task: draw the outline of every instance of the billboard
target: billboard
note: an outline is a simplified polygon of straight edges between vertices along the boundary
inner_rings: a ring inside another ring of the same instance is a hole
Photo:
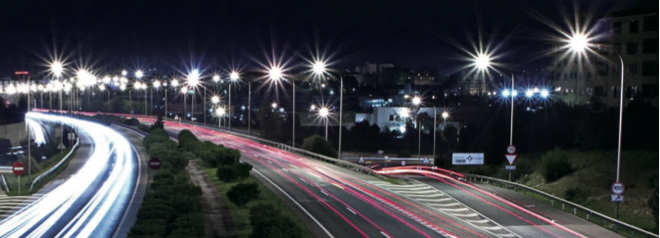
[[[482,153],[453,153],[452,156],[452,165],[483,165],[484,163],[484,154]]]

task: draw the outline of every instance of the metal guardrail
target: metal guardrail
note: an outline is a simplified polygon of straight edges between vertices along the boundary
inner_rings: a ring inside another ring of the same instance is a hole
[[[42,179],[49,175],[59,168],[71,155],[79,145],[80,143],[80,139],[78,136],[76,143],[71,149],[57,164],[47,171],[43,173],[33,180],[33,181],[30,187],[29,191],[32,191],[35,185],[39,183],[41,179]]]
[[[521,189],[525,193],[530,192],[535,199],[537,195],[542,199],[549,200],[552,206],[556,203],[562,204],[561,205],[562,210],[565,210],[566,206],[574,208],[572,214],[576,216],[616,232],[621,235],[625,235],[629,237],[659,237],[658,234],[654,234],[631,225],[594,211],[582,206],[547,193],[521,184],[515,183],[500,179],[485,176],[469,174],[464,174],[467,180],[474,182],[478,182],[496,185],[497,183],[511,187],[515,190]]]
[[[205,128],[206,129],[222,131],[223,133],[227,133],[257,142],[261,144],[281,149],[292,152],[297,154],[316,159],[326,162],[332,162],[341,166],[356,169],[359,171],[365,171],[369,174],[381,179],[385,179],[385,176],[379,174],[374,172],[371,168],[357,164],[341,160],[301,149],[292,147],[288,145],[260,138],[254,136],[248,135],[238,132],[225,130],[220,128],[207,126],[200,123],[190,122],[182,122],[170,120],[166,120],[171,122],[178,123],[189,124]]]
[[[2,179],[3,184],[5,188],[5,190],[8,194],[10,191],[10,190],[5,177],[3,173],[2,175],[0,175]]]

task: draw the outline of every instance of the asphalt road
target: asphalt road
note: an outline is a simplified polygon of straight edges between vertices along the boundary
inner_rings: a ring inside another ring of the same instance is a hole
[[[420,202],[382,188],[376,185],[384,181],[357,172],[307,158],[274,148],[265,146],[236,136],[220,133],[199,127],[167,122],[165,128],[175,133],[183,129],[189,129],[201,140],[207,140],[240,150],[242,154],[242,161],[252,164],[254,175],[263,179],[279,193],[290,199],[294,205],[292,209],[300,214],[306,214],[301,219],[307,221],[308,227],[317,237],[497,237],[491,233],[462,220],[451,217]]]
[[[414,176],[413,178],[428,185],[439,190],[494,221],[522,237],[584,237],[583,235],[555,223],[518,205],[491,194],[468,183],[451,179],[443,178],[439,177],[435,178],[420,176]]]
[[[123,219],[125,211],[130,205],[137,177],[137,161],[134,157],[129,143],[120,135],[108,128],[97,124],[79,120],[35,113],[28,113],[28,117],[38,120],[55,121],[62,121],[67,124],[76,126],[80,134],[85,134],[90,137],[91,141],[92,154],[77,172],[64,181],[58,186],[53,188],[36,201],[0,222],[0,237],[110,237]]]

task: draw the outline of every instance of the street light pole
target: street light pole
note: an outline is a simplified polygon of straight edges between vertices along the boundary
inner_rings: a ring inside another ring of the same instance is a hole
[[[437,119],[436,121],[437,115],[437,111],[435,105],[434,108],[434,114],[433,121],[434,119],[433,126],[433,157],[432,157],[435,162],[436,156],[436,136],[437,132],[436,127]]]
[[[248,108],[248,135],[251,135],[251,81],[248,81]]]
[[[514,75],[512,72],[511,79],[512,84],[511,98],[511,111],[510,130],[510,145],[513,145],[512,141],[513,133],[513,122],[514,110],[514,106],[515,94],[513,93],[515,89],[514,80]],[[509,171],[509,179],[507,180],[511,181],[511,170],[507,170]]]
[[[342,134],[343,126],[342,122],[343,116],[343,79],[340,73],[340,101],[339,120],[339,132],[338,151],[338,159],[341,159],[342,147]]]
[[[295,148],[295,85],[293,77],[292,76],[291,81],[293,92],[292,91],[293,97],[293,107],[292,116],[293,120],[291,121],[293,122],[292,129],[293,127],[292,134],[292,147]]]

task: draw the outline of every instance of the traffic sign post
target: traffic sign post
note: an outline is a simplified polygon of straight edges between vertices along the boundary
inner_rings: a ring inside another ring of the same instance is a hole
[[[507,153],[510,154],[514,154],[516,151],[516,147],[513,145],[511,145],[507,147]]]
[[[505,168],[507,170],[515,170],[516,168],[516,166],[514,165],[506,165]]]
[[[158,157],[154,157],[150,159],[148,163],[149,167],[153,170],[157,170],[160,169],[162,163],[161,162]]]
[[[358,161],[358,163],[362,164],[363,162],[364,164],[364,160],[362,156],[361,156]]]
[[[24,164],[18,161],[14,163],[12,167],[12,172],[16,175],[18,176],[18,195],[22,194],[21,193],[20,188],[21,180],[21,176],[24,172],[25,169]]]
[[[615,219],[619,220],[618,219],[619,211],[619,205],[623,200],[623,195],[620,195],[625,191],[625,187],[623,183],[619,181],[613,183],[611,189],[614,194],[612,195],[612,199],[611,199],[615,204]]]
[[[513,166],[513,164],[517,156],[517,154],[515,154],[516,150],[516,147],[512,144],[508,146],[506,150],[508,152],[505,155],[510,165],[506,166],[506,170],[510,171],[509,172],[509,181],[511,181],[511,171],[514,170],[515,170],[515,166]]]
[[[430,162],[428,158],[429,157],[425,157],[425,159],[423,161],[424,164],[429,164]]]

